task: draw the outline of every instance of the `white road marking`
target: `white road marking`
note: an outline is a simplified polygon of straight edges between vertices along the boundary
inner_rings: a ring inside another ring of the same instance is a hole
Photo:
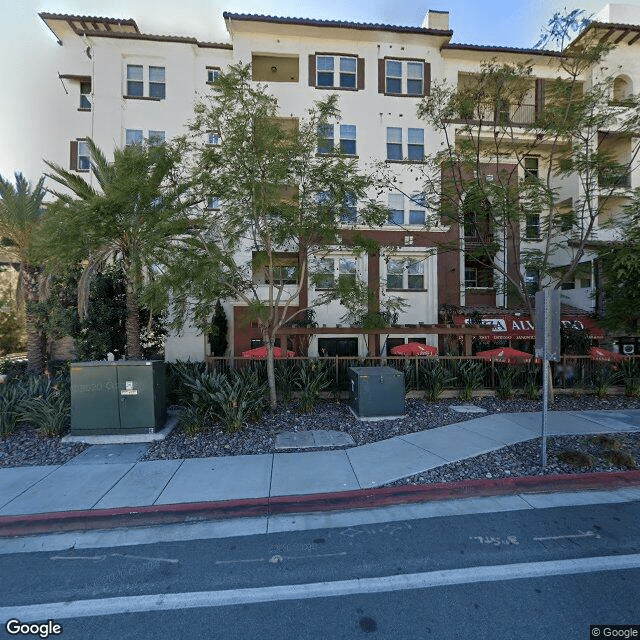
[[[572,534],[556,536],[538,537],[533,538],[534,541],[547,541],[567,539],[586,538],[592,537],[598,539],[602,536],[594,531],[579,531],[578,534]]]
[[[303,584],[284,585],[214,591],[142,595],[13,606],[0,608],[0,619],[41,620],[54,619],[58,621],[63,619],[193,608],[205,608],[280,601],[333,597],[366,593],[377,593],[421,589],[464,584],[566,575],[640,568],[640,553],[621,556],[610,556],[490,566],[484,566],[410,574]]]
[[[275,564],[282,562],[285,560],[302,560],[318,558],[343,556],[347,555],[347,552],[336,552],[338,553],[315,554],[310,554],[298,556],[284,556],[277,554],[269,558],[263,558],[265,557],[246,559],[222,560],[215,561],[215,565],[242,563],[250,563],[267,562]]]
[[[490,544],[494,546],[511,545],[518,545],[519,543],[515,536],[507,536],[506,538],[502,538],[490,536],[470,536],[470,540],[475,540],[482,544]]]
[[[53,556],[49,559],[54,561],[65,560],[80,560],[99,561],[103,561],[108,557],[120,557],[129,559],[159,562],[164,562],[174,564],[179,564],[179,559],[172,559],[151,557],[139,556],[129,554],[113,553],[109,554],[92,556]]]

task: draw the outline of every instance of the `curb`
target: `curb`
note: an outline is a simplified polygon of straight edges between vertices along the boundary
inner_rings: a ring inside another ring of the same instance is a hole
[[[373,508],[392,505],[515,494],[590,491],[640,486],[640,471],[598,472],[582,474],[567,474],[552,476],[530,476],[496,479],[481,479],[424,485],[407,485],[298,496],[284,496],[209,502],[160,505],[5,516],[0,516],[0,538],[63,532],[118,528],[253,517]]]

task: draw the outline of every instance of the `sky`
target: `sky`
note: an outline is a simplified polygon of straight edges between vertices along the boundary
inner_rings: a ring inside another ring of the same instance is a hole
[[[543,27],[554,13],[565,8],[583,8],[590,14],[597,12],[606,2],[602,0],[575,0],[579,4],[572,5],[562,0],[427,0],[423,3],[412,0],[351,0],[344,5],[335,5],[324,0],[190,0],[186,2],[171,0],[0,0],[3,16],[0,22],[0,169],[0,175],[9,179],[15,171],[23,171],[29,180],[36,182],[39,175],[29,175],[28,169],[39,166],[38,139],[47,134],[47,106],[38,102],[39,88],[56,80],[58,71],[51,55],[57,45],[53,36],[38,15],[40,11],[60,13],[135,19],[141,31],[147,33],[193,36],[201,40],[223,42],[228,40],[222,16],[223,11],[281,16],[420,26],[428,9],[450,12],[450,27],[455,32],[451,41],[457,43],[530,47],[537,41]],[[626,0],[627,4],[640,5],[640,0]]]

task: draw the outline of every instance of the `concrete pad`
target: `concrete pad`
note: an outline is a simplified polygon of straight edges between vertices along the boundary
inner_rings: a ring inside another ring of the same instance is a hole
[[[99,501],[94,507],[98,509],[121,507],[153,505],[182,463],[182,460],[155,460],[138,463],[106,494]]]
[[[0,508],[34,485],[58,468],[58,464],[48,466],[31,466],[0,468]]]
[[[358,482],[345,451],[326,451],[324,452],[310,452],[274,454],[273,469],[271,480],[270,496],[300,495],[352,490],[360,488]]]
[[[509,415],[494,415],[496,414],[472,420],[456,425],[463,429],[492,439],[505,445],[513,444],[532,439],[540,434],[533,429],[523,426],[509,419]]]
[[[178,423],[180,414],[174,411],[169,411],[166,422],[162,428],[152,433],[127,434],[93,435],[67,435],[62,438],[62,442],[79,442],[98,445],[103,444],[114,444],[137,443],[153,442],[163,440],[168,436]]]
[[[66,463],[66,465],[109,464],[123,463],[124,464],[133,464],[142,458],[148,450],[149,445],[145,444],[112,444],[108,445],[95,445],[91,446],[75,457]]]
[[[353,438],[348,434],[340,431],[328,430],[310,430],[301,432],[284,432],[277,435],[275,441],[275,449],[280,450],[322,448],[356,446]]]
[[[453,405],[448,408],[451,410],[458,413],[471,413],[469,414],[480,413],[478,414],[486,413],[486,409],[472,405]]]
[[[379,442],[360,446],[346,451],[347,455],[356,474],[360,487],[365,488],[383,485],[444,464],[448,461],[399,438],[393,438]]]
[[[267,497],[269,493],[273,454],[251,455],[186,459],[154,504],[167,504]]]
[[[636,415],[625,412],[611,411],[582,411],[574,413],[587,421],[591,421],[605,428],[606,432],[621,432],[626,431],[631,432],[640,430],[640,415]]]
[[[11,515],[81,510],[91,509],[131,468],[132,464],[97,464],[99,465],[70,466],[64,465],[58,468],[47,476],[0,509],[0,515]]]
[[[443,427],[400,436],[400,438],[432,453],[450,462],[472,457],[502,448],[502,443],[483,434],[463,429],[459,424]]]

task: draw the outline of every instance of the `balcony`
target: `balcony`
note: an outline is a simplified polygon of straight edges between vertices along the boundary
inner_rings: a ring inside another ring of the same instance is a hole
[[[598,177],[598,186],[602,189],[631,189],[631,175],[627,172],[603,172]]]
[[[479,124],[479,123],[502,126],[508,125],[519,126],[529,125],[534,123],[536,119],[536,108],[535,104],[523,104],[512,105],[506,104],[494,109],[488,107],[479,109],[461,110],[459,116],[459,120],[470,124]]]

